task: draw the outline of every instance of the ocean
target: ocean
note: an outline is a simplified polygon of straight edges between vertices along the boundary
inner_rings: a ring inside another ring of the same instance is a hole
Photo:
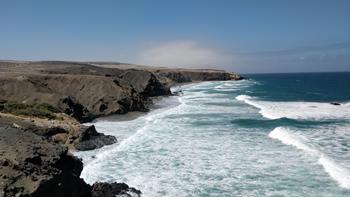
[[[74,153],[83,159],[84,169],[81,176],[89,183],[99,181],[124,182],[133,187],[140,189],[145,197],[170,196],[329,196],[350,196],[350,73],[299,73],[297,74],[272,74],[246,75],[250,79],[239,81],[218,81],[189,84],[173,88],[173,92],[182,89],[183,95],[166,97],[158,101],[151,112],[131,120],[118,121],[111,119],[100,119],[93,123],[99,132],[116,136],[120,142],[96,150]],[[341,105],[331,104],[332,101]]]

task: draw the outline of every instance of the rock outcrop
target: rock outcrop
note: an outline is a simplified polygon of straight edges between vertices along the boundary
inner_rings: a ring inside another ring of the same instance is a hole
[[[96,183],[92,186],[86,183],[80,178],[80,174],[83,168],[82,162],[77,158],[69,154],[67,147],[48,141],[45,137],[40,136],[29,130],[24,130],[0,124],[0,196],[9,197],[22,196],[45,197],[43,196],[60,197],[101,197],[121,195],[126,196],[140,196],[141,192],[122,183]]]
[[[81,151],[90,150],[103,147],[103,146],[112,144],[117,142],[117,140],[114,136],[106,135],[102,133],[98,133],[95,128],[94,126],[82,126],[79,138],[74,142],[74,146],[76,149]]]
[[[80,160],[68,154],[68,149],[59,145],[50,143],[42,137],[31,132],[9,127],[0,127],[0,175],[0,196],[23,196],[27,195],[36,196],[89,196],[90,186],[85,183],[79,176],[82,169],[82,164]]]
[[[156,74],[158,75],[160,79],[164,81],[166,83],[171,85],[174,83],[194,82],[203,81],[212,81],[219,80],[223,81],[228,80],[240,80],[244,78],[235,73],[226,72],[221,70],[191,70],[185,69],[175,70],[162,69],[164,70],[157,70]]]
[[[8,126],[9,127],[13,127],[34,133],[35,134],[44,138],[50,142],[56,143],[67,147],[72,150],[78,150],[82,151],[95,149],[103,146],[112,144],[117,142],[117,140],[114,136],[106,135],[102,133],[97,132],[94,126],[86,126],[81,124],[74,119],[64,114],[57,114],[58,119],[53,120],[49,120],[35,117],[17,116],[16,115],[0,113],[0,125]]]
[[[115,197],[116,195],[117,194],[121,196],[131,197],[134,196],[140,196],[142,192],[134,188],[130,188],[127,184],[123,183],[103,183],[97,182],[99,183],[94,183],[92,187],[92,197]]]

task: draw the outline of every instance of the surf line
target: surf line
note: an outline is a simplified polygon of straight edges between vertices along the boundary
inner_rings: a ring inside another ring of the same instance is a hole
[[[298,149],[302,150],[311,155],[318,157],[318,163],[323,167],[325,172],[334,180],[338,183],[338,185],[346,189],[350,189],[350,172],[338,164],[326,155],[320,151],[304,143],[302,137],[298,136],[299,135],[292,134],[290,129],[282,127],[276,127],[274,130],[269,133],[269,137],[275,139],[276,139],[287,145],[290,145],[295,147]]]

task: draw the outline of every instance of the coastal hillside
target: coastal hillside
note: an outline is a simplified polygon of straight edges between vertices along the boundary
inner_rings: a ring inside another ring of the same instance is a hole
[[[95,149],[118,142],[115,137],[97,132],[94,126],[86,126],[81,123],[90,121],[98,117],[114,114],[124,114],[131,111],[147,111],[152,103],[152,98],[158,96],[171,96],[170,87],[176,83],[216,80],[239,80],[243,78],[239,75],[219,70],[173,69],[122,64],[116,63],[100,63],[96,62],[86,63],[76,62],[44,61],[38,62],[0,61],[0,189],[0,196],[55,196],[59,197],[68,196],[76,197],[81,196],[92,196],[96,197],[122,195],[127,196],[141,196],[141,191],[130,187],[124,183],[96,183],[92,185],[87,184],[80,176],[83,166],[82,162],[68,152],[78,150],[82,151]]]
[[[127,68],[124,64],[109,64],[107,68],[104,64],[92,63],[62,62],[45,61],[43,62],[3,62],[0,62],[0,99],[15,101],[21,103],[46,103],[62,112],[72,116],[80,122],[90,121],[97,117],[113,114],[122,114],[131,111],[147,111],[147,106],[149,103],[149,97],[165,95],[170,95],[170,86],[176,83],[213,80],[237,80],[242,78],[238,75],[220,70],[171,69],[168,68],[136,67]]]

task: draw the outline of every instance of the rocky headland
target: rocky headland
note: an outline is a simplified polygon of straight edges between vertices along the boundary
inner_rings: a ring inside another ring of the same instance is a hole
[[[124,114],[131,111],[147,111],[152,103],[152,97],[171,95],[170,87],[178,83],[217,80],[239,80],[243,78],[237,74],[219,70],[193,69],[174,69],[159,67],[149,67],[127,64],[99,62],[74,62],[52,61],[31,62],[27,61],[0,61],[0,196],[91,196],[140,196],[141,192],[123,183],[96,183],[92,186],[87,184],[79,177],[83,167],[82,161],[70,154],[68,150],[90,150],[117,142],[116,137],[98,133],[94,126],[85,126],[80,123],[88,122],[98,117],[114,114]]]

